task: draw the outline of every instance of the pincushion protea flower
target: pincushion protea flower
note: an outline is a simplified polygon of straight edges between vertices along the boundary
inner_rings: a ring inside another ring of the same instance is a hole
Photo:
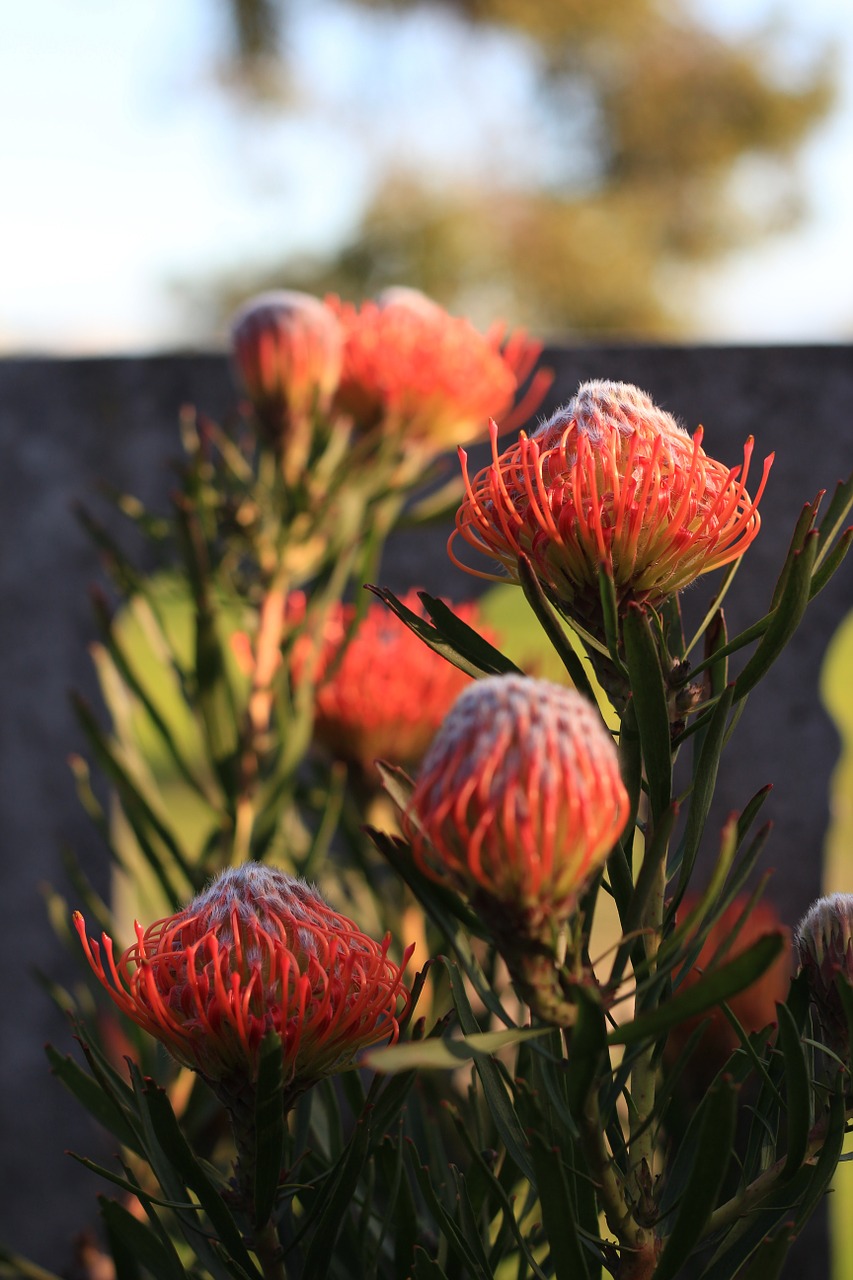
[[[615,745],[593,706],[573,689],[528,677],[502,676],[478,680],[458,698],[425,756],[404,822],[419,868],[433,879],[448,881],[475,901],[492,900],[538,924],[546,919],[565,919],[574,908],[580,891],[603,861],[626,825],[629,807],[627,793],[621,779]]]
[[[403,434],[407,443],[436,452],[479,437],[490,417],[504,419],[512,407],[517,388],[532,370],[541,348],[517,334],[502,345],[499,331],[483,336],[465,319],[453,317],[424,295],[412,289],[392,289],[358,308],[331,296],[326,302],[338,315],[345,334],[343,370],[335,404],[363,431],[378,429],[389,436]],[[524,418],[533,412],[544,391],[545,373],[535,377],[520,413]]]
[[[324,623],[315,698],[314,737],[336,757],[358,766],[365,778],[373,776],[377,758],[404,764],[415,764],[420,760],[457,695],[470,683],[470,677],[429,648],[384,605],[378,601],[371,603],[353,635],[349,637],[356,611],[353,605],[336,605]],[[298,680],[317,642],[306,634],[295,644],[292,661],[293,679]],[[456,615],[488,638],[493,639],[477,622],[477,610],[474,604],[458,604],[453,606]],[[402,603],[413,612],[424,617],[423,608],[415,590],[402,597]]]
[[[612,577],[619,606],[631,601],[657,606],[701,575],[739,557],[757,535],[760,522],[757,509],[773,457],[767,457],[755,499],[745,490],[754,441],[745,442],[742,466],[730,469],[704,454],[701,426],[692,438],[639,388],[619,382],[593,381],[581,385],[575,397],[530,436],[522,432],[517,442],[498,455],[496,430],[492,430],[493,462],[471,479],[461,450],[466,492],[448,548],[456,565],[477,576],[500,579],[500,575],[473,570],[458,560],[453,546],[459,537],[501,565],[514,578],[520,555],[528,557],[544,589],[562,610],[600,635],[599,567],[603,564]]]
[[[323,1077],[347,1067],[362,1048],[399,1035],[399,1018],[410,1000],[402,972],[412,952],[409,948],[400,967],[388,957],[389,938],[378,944],[327,904],[313,887],[274,868],[252,862],[225,872],[181,911],[144,929],[136,924],[136,942],[116,960],[112,940],[104,933],[100,943],[87,937],[83,915],[75,912],[74,923],[91,967],[120,1010],[163,1043],[179,1061],[195,1070],[227,1097],[251,1087],[256,1078],[261,1044],[269,1031],[281,1034],[285,1085],[290,1100]]]
[[[430,878],[447,883],[465,895],[488,925],[522,997],[541,1018],[563,1026],[572,1018],[557,961],[557,934],[626,825],[630,803],[621,777],[615,745],[594,707],[573,689],[527,677],[503,676],[479,679],[456,700],[423,761],[403,824],[417,866]]]
[[[853,982],[853,895],[837,893],[817,900],[800,923],[795,934],[795,949],[801,971],[805,972],[819,1028],[825,1043],[846,1062],[849,1058],[851,1045],[848,1023],[836,986],[837,980]]]

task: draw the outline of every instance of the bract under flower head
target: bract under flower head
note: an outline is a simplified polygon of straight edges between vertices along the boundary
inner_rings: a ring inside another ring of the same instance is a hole
[[[597,870],[624,829],[630,811],[627,793],[621,778],[615,745],[594,707],[575,690],[530,677],[502,676],[478,680],[458,698],[424,759],[404,822],[417,864],[430,878],[448,881],[478,905],[495,906],[534,929],[543,921],[567,919],[591,875]]]
[[[847,1019],[836,986],[838,980],[853,982],[853,895],[836,893],[817,900],[800,923],[795,934],[795,948],[800,968],[806,975],[813,1005],[822,1034],[827,1045],[846,1060],[850,1051],[850,1037]]]
[[[517,442],[499,455],[496,430],[492,431],[493,462],[470,480],[462,452],[466,492],[448,548],[455,564],[478,577],[501,578],[463,565],[454,552],[459,536],[517,578],[519,556],[528,557],[539,580],[555,604],[599,633],[599,570],[602,564],[613,579],[618,605],[633,601],[657,606],[701,575],[741,556],[756,535],[761,521],[757,509],[773,457],[767,459],[754,501],[745,489],[754,442],[746,440],[742,466],[730,469],[704,454],[701,426],[691,439],[669,414],[658,408],[640,389],[624,383],[599,381],[582,384],[576,396],[530,436],[522,432]]]
[[[342,365],[343,333],[334,312],[317,298],[295,291],[280,290],[265,293],[251,299],[237,312],[232,323],[232,343],[236,368],[247,393],[266,428],[276,434],[285,433],[291,420],[305,417],[317,410],[327,408],[338,384]]]
[[[82,915],[76,912],[73,920],[90,964],[119,1009],[162,1042],[178,1060],[202,1074],[213,1085],[251,1084],[256,1078],[261,1043],[270,1031],[281,1034],[285,1084],[291,1097],[318,1080],[349,1065],[361,1048],[398,1036],[398,1020],[410,997],[401,977],[411,950],[400,967],[388,958],[389,938],[378,944],[328,905],[313,887],[272,867],[251,863],[225,872],[179,913],[143,928],[136,924],[136,942],[115,960],[112,940],[104,933],[100,943],[87,937]]]
[[[357,613],[353,605],[336,605],[324,624],[316,681],[314,737],[336,757],[358,766],[366,777],[375,776],[376,759],[413,765],[420,760],[455,698],[470,682],[470,677],[429,648],[384,603],[372,602],[350,638]],[[297,682],[317,645],[313,637],[304,634],[295,644],[291,666]],[[458,618],[484,632],[477,622],[477,608],[471,604],[453,605]],[[415,590],[402,597],[403,605],[423,618],[424,610]]]
[[[481,334],[465,319],[453,317],[430,299],[413,289],[389,289],[375,301],[367,301],[359,308],[331,297],[326,301],[336,311],[345,332],[344,365],[335,405],[351,417],[360,431],[380,430],[389,435],[403,434],[408,442],[435,452],[476,439],[483,432],[490,417],[503,418],[511,408],[519,381],[530,369],[539,351],[538,344],[526,343],[522,360],[518,339],[508,344],[506,356],[495,339]]]

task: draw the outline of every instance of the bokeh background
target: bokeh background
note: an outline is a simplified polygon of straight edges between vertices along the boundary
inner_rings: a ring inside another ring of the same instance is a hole
[[[717,342],[839,341],[853,334],[853,264],[848,214],[853,202],[853,5],[829,0],[455,0],[125,0],[29,0],[0,10],[0,155],[3,191],[0,248],[0,351],[82,353],[201,346],[221,338],[230,301],[272,281],[355,294],[405,279],[480,321],[501,313],[548,336],[655,337]]]

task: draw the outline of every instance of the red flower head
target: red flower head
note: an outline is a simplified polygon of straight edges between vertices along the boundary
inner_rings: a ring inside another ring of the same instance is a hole
[[[252,863],[225,872],[178,914],[143,928],[136,924],[137,941],[115,961],[112,940],[104,933],[100,944],[86,935],[82,914],[75,912],[74,923],[92,968],[118,1007],[130,1018],[161,1041],[180,1062],[201,1073],[215,1088],[255,1082],[261,1042],[269,1031],[281,1034],[285,1082],[291,1098],[325,1076],[347,1067],[361,1048],[398,1035],[398,1020],[410,997],[401,977],[411,949],[399,967],[388,958],[389,938],[378,944],[329,907],[313,887],[264,864]]]
[[[599,567],[603,563],[613,577],[618,604],[633,601],[657,606],[702,574],[740,557],[757,534],[760,522],[757,509],[773,457],[767,459],[754,501],[745,489],[753,445],[751,436],[746,442],[742,467],[727,468],[703,453],[701,426],[692,438],[641,390],[625,383],[595,381],[582,384],[575,397],[529,437],[522,432],[517,443],[498,456],[496,431],[492,431],[493,463],[470,480],[462,451],[466,490],[450,543],[451,557],[460,568],[485,578],[500,577],[468,568],[456,558],[452,545],[458,536],[517,576],[518,556],[527,555],[545,590],[564,612],[582,621],[597,635],[600,631]]]
[[[455,698],[470,682],[471,678],[433,651],[380,602],[371,603],[353,635],[349,638],[356,612],[353,605],[338,605],[330,614],[322,635],[315,701],[315,738],[335,756],[358,766],[366,777],[372,776],[377,758],[410,765],[419,762]],[[306,634],[294,647],[292,669],[297,680],[309,659],[315,642]],[[477,622],[477,609],[472,603],[453,606],[457,616],[486,635]],[[425,613],[415,590],[401,600],[406,607],[423,617]]]
[[[506,676],[480,679],[458,698],[426,755],[403,823],[417,864],[428,877],[449,882],[489,916],[511,917],[533,933],[544,923],[567,919],[580,894],[622,833],[628,817],[629,799],[621,778],[615,745],[593,706],[573,689],[526,677]]]
[[[790,932],[782,923],[776,911],[769,903],[759,902],[752,907],[744,920],[740,923],[749,899],[739,895],[726,909],[712,927],[693,966],[679,983],[678,992],[686,990],[700,980],[717,953],[737,928],[737,936],[721,958],[720,964],[732,960],[761,938],[775,933],[782,934],[790,944]],[[707,1025],[698,1047],[687,1065],[685,1079],[692,1093],[702,1094],[740,1042],[736,1033],[720,1007],[678,1024],[671,1032],[667,1040],[665,1059],[670,1065],[674,1063],[696,1027],[705,1020]],[[786,1000],[791,976],[791,955],[789,944],[773,964],[753,983],[726,1002],[746,1032],[756,1032],[776,1021],[776,1003]],[[688,896],[682,903],[679,914],[686,915],[694,904]]]
[[[518,385],[530,373],[541,348],[516,335],[502,347],[497,333],[483,337],[466,319],[454,318],[426,296],[412,289],[389,289],[375,301],[365,302],[360,309],[331,296],[326,302],[337,312],[345,333],[344,362],[336,403],[363,432],[378,428],[386,434],[404,436],[408,444],[418,443],[433,453],[478,438],[490,417],[501,419],[510,411]],[[525,403],[525,416],[534,411],[544,387],[542,378],[535,379]]]
[[[800,969],[805,972],[820,1033],[825,1044],[846,1061],[850,1052],[850,1037],[847,1019],[836,986],[837,979],[853,982],[853,895],[838,893],[816,900],[796,930],[795,947]]]
[[[342,331],[334,312],[317,298],[297,292],[281,290],[262,294],[246,303],[237,313],[232,324],[232,341],[237,371],[262,425],[272,439],[286,445],[293,431],[305,433],[305,424],[317,410],[327,409],[338,384],[342,365]]]

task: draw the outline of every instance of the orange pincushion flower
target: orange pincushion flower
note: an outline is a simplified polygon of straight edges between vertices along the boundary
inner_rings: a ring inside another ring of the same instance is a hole
[[[496,335],[483,336],[465,319],[453,317],[425,296],[412,289],[393,289],[358,308],[330,296],[326,303],[336,311],[345,332],[344,364],[335,404],[352,417],[361,431],[378,427],[389,434],[404,432],[406,439],[437,451],[478,438],[490,417],[501,419],[510,411],[518,385],[531,370],[541,348],[516,336],[501,350]],[[544,387],[541,379],[531,391],[538,401]],[[535,410],[535,404],[527,404],[527,413]]]
[[[237,371],[262,425],[273,438],[286,444],[288,435],[294,431],[305,433],[305,423],[316,410],[327,409],[338,384],[342,365],[343,332],[334,312],[320,300],[300,292],[281,290],[263,294],[251,299],[237,312],[232,323],[232,346]]]
[[[406,764],[418,763],[457,695],[470,683],[470,677],[429,648],[384,605],[378,601],[371,603],[353,636],[346,641],[356,613],[353,605],[337,605],[324,625],[315,699],[315,738],[337,758],[356,764],[369,777],[378,758]],[[306,635],[295,645],[292,666],[297,681],[315,643]],[[477,623],[477,610],[473,604],[456,604],[453,610],[461,619],[486,634]],[[425,613],[415,590],[401,598],[405,607],[423,617]]]
[[[739,558],[757,534],[760,523],[757,509],[773,457],[767,458],[754,501],[745,489],[754,440],[746,440],[742,467],[728,468],[703,453],[701,426],[692,438],[636,387],[623,383],[595,381],[582,384],[573,400],[529,437],[522,432],[517,443],[498,455],[496,431],[492,432],[493,462],[470,480],[462,451],[466,490],[450,543],[451,557],[458,566],[480,577],[499,577],[463,566],[452,548],[458,536],[517,576],[518,556],[527,555],[542,585],[558,606],[596,630],[600,611],[598,577],[601,563],[611,572],[619,606],[631,600],[656,606],[700,575]]]
[[[493,904],[524,918],[524,926],[534,929],[549,919],[562,920],[570,915],[585,885],[604,860],[626,825],[630,803],[620,775],[616,747],[593,706],[573,689],[531,678],[505,676],[480,679],[458,698],[424,759],[403,824],[419,868],[432,879],[448,881],[481,908]]]
[[[197,1071],[216,1087],[256,1081],[261,1042],[269,1031],[281,1034],[285,1081],[291,1096],[350,1064],[358,1051],[381,1040],[398,1038],[398,1020],[411,998],[401,976],[412,949],[399,967],[388,958],[389,938],[378,944],[326,904],[313,887],[264,864],[250,863],[225,872],[179,913],[143,929],[136,924],[137,942],[115,960],[112,940],[103,933],[101,943],[87,937],[82,914],[75,912],[74,923],[92,968],[118,1007],[130,1018],[161,1041],[179,1061]]]

